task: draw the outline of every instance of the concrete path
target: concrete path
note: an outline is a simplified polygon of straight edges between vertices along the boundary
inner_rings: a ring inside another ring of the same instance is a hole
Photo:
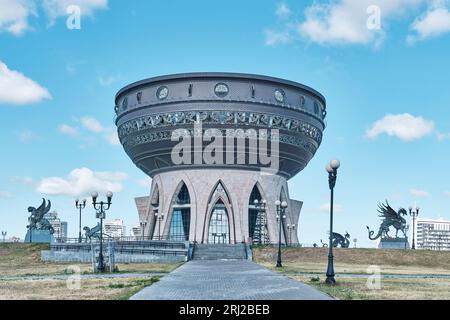
[[[329,296],[307,285],[271,271],[255,263],[246,260],[226,261],[205,261],[190,261],[164,277],[158,282],[144,289],[131,297],[131,300],[330,300]]]

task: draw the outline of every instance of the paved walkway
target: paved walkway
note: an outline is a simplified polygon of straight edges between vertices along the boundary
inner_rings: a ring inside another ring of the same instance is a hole
[[[329,296],[310,286],[271,271],[253,262],[242,260],[235,261],[190,261],[164,277],[158,282],[144,289],[130,298],[133,300],[330,300]]]

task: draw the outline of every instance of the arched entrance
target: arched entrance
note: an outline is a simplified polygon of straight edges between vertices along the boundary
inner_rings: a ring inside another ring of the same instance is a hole
[[[187,187],[183,182],[182,186],[177,195],[173,207],[172,214],[169,231],[169,240],[184,241],[189,240],[190,224],[190,217],[191,213],[190,204],[190,196]]]
[[[230,244],[230,229],[229,224],[228,213],[226,208],[222,200],[218,200],[214,206],[211,213],[209,226],[208,237],[208,243],[213,244],[225,244],[223,243]]]

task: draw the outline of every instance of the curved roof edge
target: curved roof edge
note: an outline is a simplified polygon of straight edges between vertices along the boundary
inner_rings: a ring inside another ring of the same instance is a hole
[[[126,86],[119,90],[115,97],[116,102],[119,96],[125,92],[134,88],[148,84],[160,82],[168,80],[177,79],[209,78],[224,77],[240,79],[252,79],[283,84],[299,88],[308,91],[316,96],[323,101],[325,107],[326,109],[326,98],[320,93],[314,89],[308,86],[292,81],[279,78],[261,75],[253,74],[240,73],[222,72],[195,72],[191,73],[185,73],[165,75],[153,77],[138,81],[130,84]]]

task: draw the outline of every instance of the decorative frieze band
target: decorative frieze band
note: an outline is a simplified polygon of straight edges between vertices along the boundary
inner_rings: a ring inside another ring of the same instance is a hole
[[[151,129],[169,127],[184,124],[192,124],[200,122],[204,124],[232,125],[246,125],[271,129],[289,130],[296,133],[300,133],[315,140],[319,145],[322,140],[322,132],[317,127],[298,119],[294,119],[277,115],[251,112],[217,111],[198,111],[196,112],[190,111],[188,112],[177,112],[160,114],[156,114],[145,116],[130,120],[119,126],[118,133],[121,140],[131,134],[141,131]]]
[[[155,142],[166,141],[170,141],[174,132],[175,131],[170,130],[168,131],[164,131],[148,132],[143,134],[132,136],[128,136],[123,139],[122,142],[125,148],[131,148],[140,145]],[[264,132],[253,131],[251,132],[257,136],[251,136],[248,138],[259,138],[262,133],[264,139],[268,139],[270,141],[274,141],[277,139],[282,143],[293,145],[309,151],[313,156],[318,148],[313,144],[300,137],[282,134],[276,135],[272,135],[270,131]],[[202,133],[197,132],[193,129],[182,129],[175,132],[177,137],[185,136],[190,137],[201,135],[208,136],[208,129],[202,131]],[[231,129],[221,129],[221,133],[223,137],[230,136]],[[233,133],[237,137],[242,131],[237,131]]]

